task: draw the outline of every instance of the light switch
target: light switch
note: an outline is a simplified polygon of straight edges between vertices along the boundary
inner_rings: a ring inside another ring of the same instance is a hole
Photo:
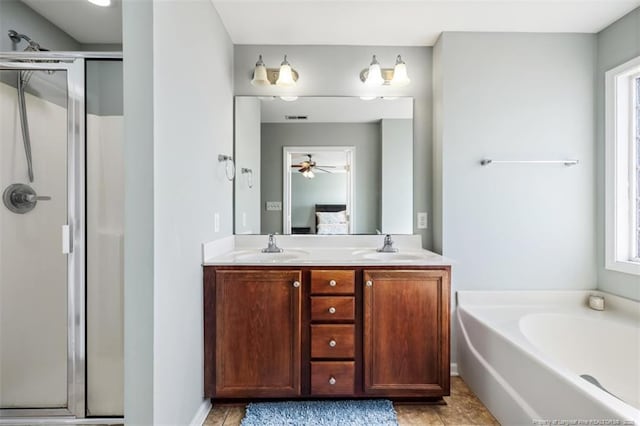
[[[425,212],[418,212],[417,215],[417,228],[420,229],[427,229],[427,213]]]
[[[281,211],[282,209],[282,203],[279,201],[267,201],[266,204],[266,210],[269,211]]]

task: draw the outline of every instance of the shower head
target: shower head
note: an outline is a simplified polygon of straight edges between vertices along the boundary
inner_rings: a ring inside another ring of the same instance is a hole
[[[36,42],[29,37],[23,34],[18,33],[14,30],[9,30],[8,33],[9,38],[16,44],[20,42],[21,40],[25,40],[29,45],[23,51],[48,51],[48,49],[43,48]]]

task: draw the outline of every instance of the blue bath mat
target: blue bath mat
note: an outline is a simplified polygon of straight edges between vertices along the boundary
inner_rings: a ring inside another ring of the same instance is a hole
[[[247,405],[246,414],[241,423],[242,426],[282,426],[286,425],[293,426],[313,425],[324,426],[358,426],[362,425],[371,426],[398,426],[396,413],[390,400],[339,400],[337,401],[294,401],[259,403],[251,403]]]

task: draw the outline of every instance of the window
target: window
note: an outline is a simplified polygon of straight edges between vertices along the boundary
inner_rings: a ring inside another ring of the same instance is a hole
[[[606,72],[606,143],[605,152],[606,156],[605,167],[605,261],[607,269],[640,275],[640,57]]]

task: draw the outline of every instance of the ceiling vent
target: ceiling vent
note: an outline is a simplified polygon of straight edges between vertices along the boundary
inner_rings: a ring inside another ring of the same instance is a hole
[[[295,115],[285,115],[285,120],[308,120],[308,116],[304,115],[305,116],[299,115],[301,116]]]

